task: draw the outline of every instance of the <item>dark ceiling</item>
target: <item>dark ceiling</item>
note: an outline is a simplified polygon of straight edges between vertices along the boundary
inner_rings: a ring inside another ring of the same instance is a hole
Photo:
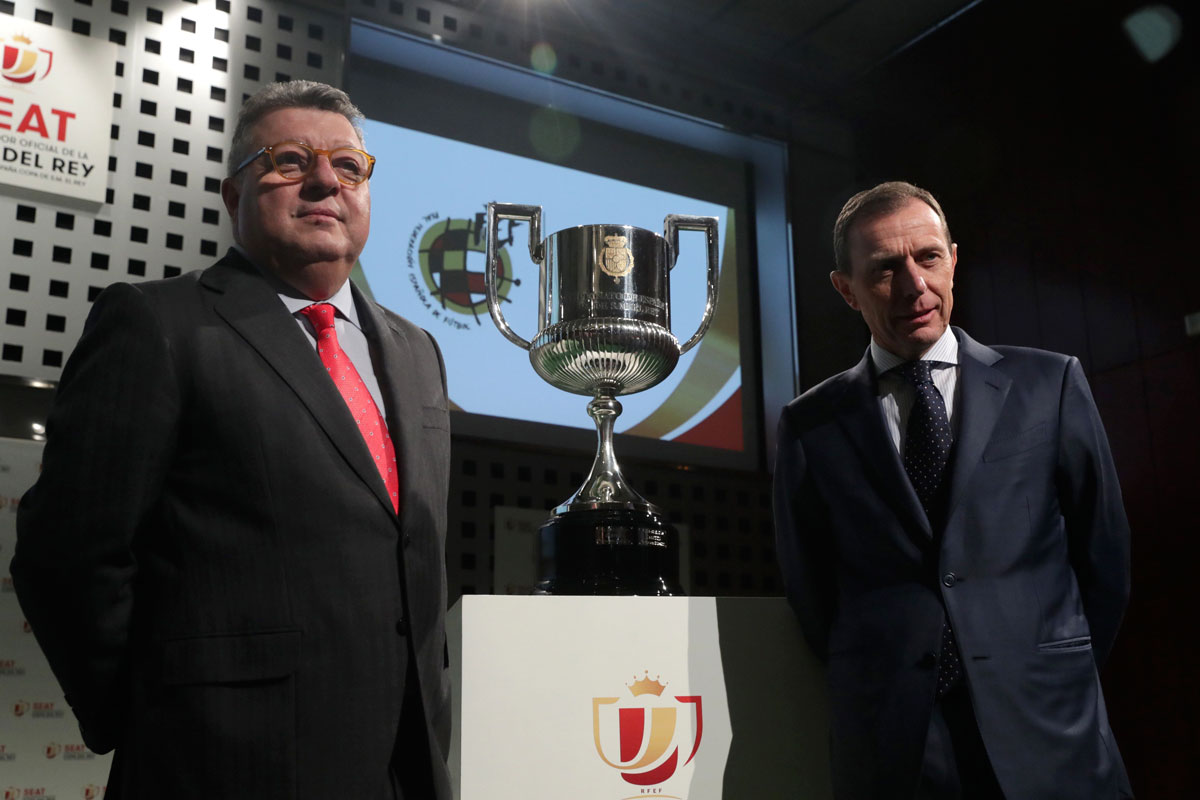
[[[828,111],[850,86],[935,29],[985,0],[804,0],[798,3],[775,0],[415,0],[308,0],[310,4],[438,40],[489,57],[528,67],[535,44],[545,43],[553,55],[549,71],[563,78],[720,122],[744,130],[790,139],[797,114]]]
[[[770,94],[792,101],[803,100],[812,90],[821,91],[854,79],[978,0],[815,0],[784,2],[775,0],[464,0],[454,4],[497,22],[523,20],[531,36],[589,39],[631,64],[651,58],[662,60],[675,70],[697,76],[707,76],[731,88]]]
[[[1129,12],[1156,4],[1141,0],[1099,0],[1087,3],[1048,3],[1031,0],[454,0],[298,0],[308,4],[434,40],[506,63],[537,68],[568,80],[720,123],[733,129],[791,141],[821,140],[823,146],[844,136],[839,126],[885,108],[894,94],[888,87],[901,74],[912,77],[915,64],[936,82],[950,80],[975,62],[1026,60],[1032,69],[1048,70],[1048,80],[1061,64],[1094,62],[1109,58],[1138,60],[1121,24]],[[945,55],[947,45],[956,50],[956,60]],[[1169,64],[1157,73],[1180,71]]]

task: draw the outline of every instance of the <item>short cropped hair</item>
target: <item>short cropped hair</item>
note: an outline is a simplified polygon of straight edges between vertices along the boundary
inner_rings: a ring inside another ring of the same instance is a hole
[[[889,181],[856,194],[847,201],[838,216],[833,229],[833,242],[836,268],[849,276],[851,272],[849,253],[849,233],[856,222],[893,213],[913,199],[922,201],[934,210],[940,221],[947,244],[952,242],[946,217],[938,202],[931,193],[910,183],[899,181]]]
[[[227,167],[227,173],[231,178],[235,169],[252,151],[251,130],[262,118],[273,111],[289,108],[308,108],[339,113],[351,123],[361,145],[363,141],[361,122],[364,117],[345,92],[335,87],[322,83],[304,80],[271,83],[247,99],[240,110],[233,135]]]

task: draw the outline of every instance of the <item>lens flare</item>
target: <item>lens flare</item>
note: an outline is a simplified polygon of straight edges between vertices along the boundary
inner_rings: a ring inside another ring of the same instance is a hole
[[[557,66],[557,56],[555,50],[549,43],[544,42],[540,42],[533,45],[530,54],[530,63],[533,69],[544,74],[553,74]]]
[[[560,163],[575,153],[581,142],[581,130],[578,118],[571,114],[552,108],[544,107],[534,110],[530,119],[529,134],[530,142],[538,156],[551,162]]]

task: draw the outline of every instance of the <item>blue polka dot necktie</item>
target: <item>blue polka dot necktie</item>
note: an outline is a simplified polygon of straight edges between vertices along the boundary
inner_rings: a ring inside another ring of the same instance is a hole
[[[953,443],[953,438],[943,397],[932,379],[931,370],[936,361],[915,361],[903,364],[895,369],[915,388],[915,400],[907,423],[903,459],[905,470],[935,532],[940,524],[944,506],[944,479]],[[937,694],[939,698],[959,684],[962,679],[961,662],[954,633],[947,619],[944,623],[937,667]]]

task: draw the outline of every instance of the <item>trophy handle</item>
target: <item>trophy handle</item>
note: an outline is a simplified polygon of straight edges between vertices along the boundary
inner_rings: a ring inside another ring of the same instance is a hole
[[[680,348],[680,354],[686,353],[699,342],[710,326],[717,302],[717,289],[719,258],[718,245],[718,218],[710,216],[667,215],[664,221],[664,235],[669,245],[668,263],[673,270],[678,251],[678,230],[704,231],[707,235],[707,293],[704,314],[698,329]]]
[[[487,208],[487,229],[485,278],[488,306],[491,317],[502,334],[512,342],[526,350],[530,349],[532,345],[513,331],[505,319],[499,303],[496,265],[497,251],[498,223],[502,219],[529,221],[529,234],[528,245],[531,258],[534,262],[540,264],[541,220],[542,210],[540,206],[512,204],[489,202]]]

